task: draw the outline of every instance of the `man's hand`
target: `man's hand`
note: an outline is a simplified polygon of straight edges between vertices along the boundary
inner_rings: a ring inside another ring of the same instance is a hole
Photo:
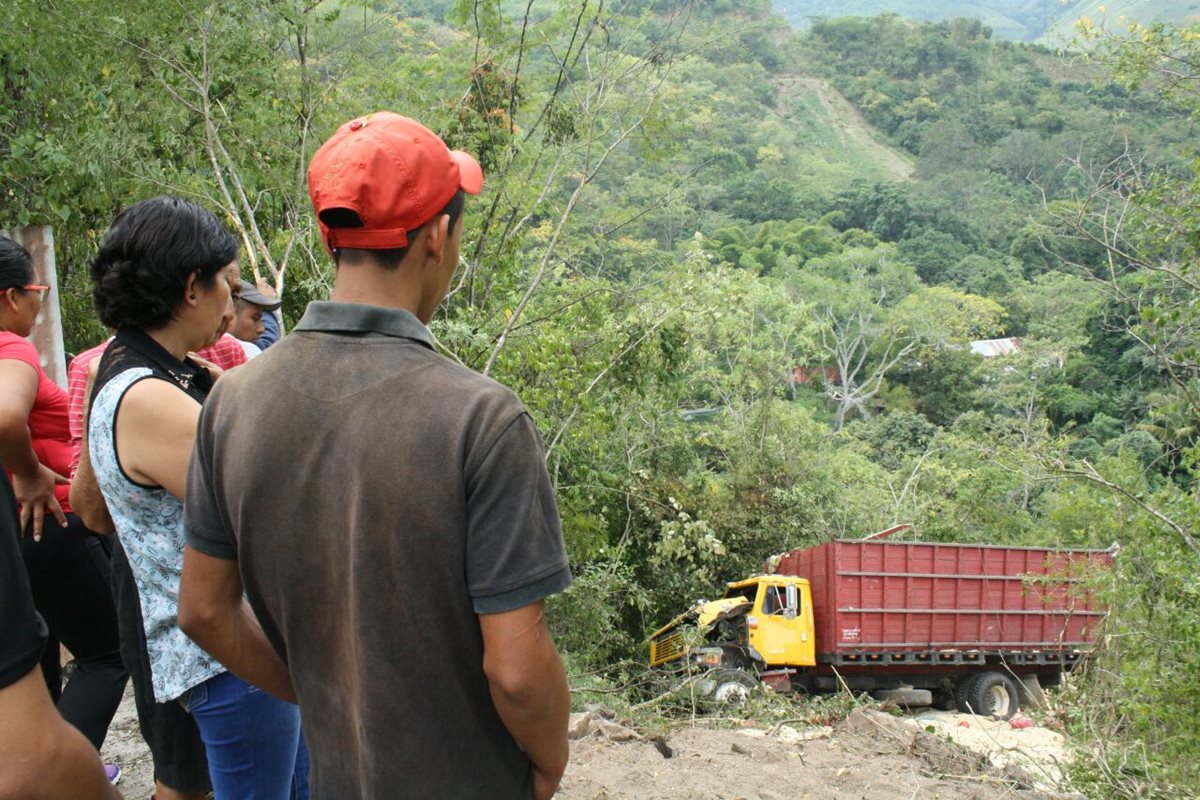
[[[20,507],[20,525],[23,536],[32,521],[32,533],[35,541],[40,541],[43,532],[45,512],[47,508],[62,527],[66,527],[67,523],[63,510],[54,493],[55,486],[69,484],[68,479],[39,463],[36,470],[32,474],[24,475],[13,473],[13,486],[15,495]]]
[[[548,775],[540,770],[535,765],[532,775],[532,794],[533,800],[548,800],[553,797],[561,781],[562,774],[554,775]]]
[[[201,357],[194,352],[189,352],[188,357],[207,370],[214,383],[224,374],[224,370],[214,363]]]
[[[179,587],[178,623],[181,630],[197,644],[243,680],[281,699],[295,704],[297,700],[288,669],[270,644],[244,595],[244,589],[237,561],[212,557],[186,545]]]

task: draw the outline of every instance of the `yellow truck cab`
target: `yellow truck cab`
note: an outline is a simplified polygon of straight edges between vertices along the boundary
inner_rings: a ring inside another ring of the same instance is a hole
[[[758,575],[728,584],[723,598],[713,601],[699,601],[650,637],[650,662],[653,667],[686,666],[714,670],[717,700],[741,687],[750,688],[758,684],[753,674],[782,669],[781,678],[789,668],[810,667],[816,664],[814,625],[810,584],[807,579],[780,575]],[[698,628],[704,640],[696,645],[687,643],[684,630],[692,624]]]

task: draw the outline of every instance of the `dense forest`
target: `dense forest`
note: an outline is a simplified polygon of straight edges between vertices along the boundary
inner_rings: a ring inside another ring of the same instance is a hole
[[[575,687],[620,694],[642,666],[644,637],[690,601],[754,570],[773,552],[910,522],[918,539],[1120,549],[1115,575],[1099,578],[1112,613],[1097,657],[1064,691],[1062,719],[1079,743],[1074,783],[1091,796],[1184,797],[1200,784],[1200,475],[1200,353],[1197,326],[1200,162],[1193,148],[1200,105],[1200,29],[1156,25],[1113,34],[1084,25],[1072,53],[1000,40],[978,19],[919,23],[892,16],[819,20],[793,36],[765,1],[324,2],[17,0],[0,7],[0,226],[54,225],[68,351],[76,352],[106,335],[92,315],[86,263],[117,209],[164,191],[196,198],[221,212],[243,241],[242,268],[279,286],[289,323],[328,289],[331,267],[318,244],[302,178],[306,156],[345,118],[383,107],[416,116],[483,162],[486,191],[468,205],[460,273],[432,328],[444,353],[513,387],[539,421],[576,580],[550,611]],[[984,359],[972,341],[1016,337],[1019,351]]]

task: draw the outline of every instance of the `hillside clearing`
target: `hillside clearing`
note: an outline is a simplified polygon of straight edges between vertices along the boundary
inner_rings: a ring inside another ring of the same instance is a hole
[[[797,144],[815,156],[822,156],[831,164],[854,165],[860,173],[877,181],[903,181],[911,178],[914,167],[912,158],[883,142],[882,138],[853,105],[827,81],[813,77],[793,75],[777,76],[774,82],[797,124]]]

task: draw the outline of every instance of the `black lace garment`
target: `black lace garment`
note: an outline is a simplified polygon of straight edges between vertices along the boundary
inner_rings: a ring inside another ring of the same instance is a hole
[[[93,399],[109,380],[127,370],[142,367],[150,369],[155,377],[173,383],[199,403],[203,403],[212,388],[213,382],[211,376],[206,369],[190,359],[180,361],[144,332],[136,329],[120,329],[103,353],[98,369],[92,394]]]

